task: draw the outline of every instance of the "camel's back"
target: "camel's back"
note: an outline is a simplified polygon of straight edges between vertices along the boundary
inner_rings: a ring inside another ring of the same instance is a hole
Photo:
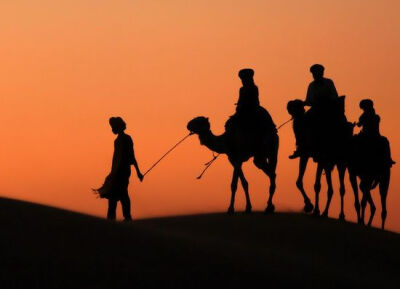
[[[253,156],[255,151],[265,148],[265,149],[274,144],[270,143],[275,141],[277,138],[277,130],[274,122],[271,116],[265,108],[260,106],[256,109],[245,113],[237,113],[229,118],[225,125],[225,134],[229,141],[233,150],[242,152],[251,156]]]

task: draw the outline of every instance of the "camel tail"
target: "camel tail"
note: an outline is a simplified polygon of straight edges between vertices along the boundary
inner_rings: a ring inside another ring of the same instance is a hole
[[[379,182],[378,180],[374,180],[374,182],[372,184],[371,189],[374,189],[378,186]]]

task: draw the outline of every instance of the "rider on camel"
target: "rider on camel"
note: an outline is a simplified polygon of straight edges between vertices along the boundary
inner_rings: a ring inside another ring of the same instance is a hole
[[[359,107],[363,110],[363,112],[359,119],[358,123],[356,123],[357,126],[362,128],[360,132],[357,136],[358,144],[359,148],[365,147],[369,148],[370,147],[374,148],[374,154],[381,151],[384,155],[381,156],[383,161],[383,165],[387,165],[391,166],[396,163],[392,160],[391,155],[389,142],[386,137],[382,136],[380,133],[379,124],[380,126],[380,116],[375,112],[373,100],[369,99],[364,99],[360,101]]]
[[[338,94],[336,90],[335,86],[332,80],[324,77],[324,67],[319,64],[315,64],[310,67],[310,71],[313,75],[314,81],[309,84],[305,101],[305,105],[310,106],[314,108],[323,106],[329,103],[329,101],[333,101],[338,98]]]
[[[243,85],[239,91],[239,98],[237,104],[236,110],[237,114],[248,114],[254,112],[258,108],[260,104],[259,99],[258,87],[255,85],[253,77],[255,72],[251,69],[247,68],[239,71],[239,77],[241,80]]]
[[[254,69],[246,68],[239,71],[238,75],[242,82],[242,86],[239,91],[239,97],[236,108],[236,113],[232,116],[230,118],[225,125],[226,130],[232,132],[238,126],[245,126],[248,131],[255,133],[258,135],[260,130],[266,130],[272,133],[276,133],[276,127],[270,115],[265,108],[260,106],[258,88],[255,84],[253,77],[254,75]]]
[[[362,128],[360,135],[367,136],[380,136],[379,128],[380,120],[380,116],[376,114],[374,107],[373,101],[369,99],[365,99],[361,101],[359,105],[363,112],[358,121],[357,126]]]
[[[321,141],[323,130],[329,129],[329,125],[327,129],[327,122],[332,122],[335,120],[332,116],[333,105],[337,99],[338,101],[338,94],[332,80],[324,77],[324,67],[320,64],[315,64],[310,67],[310,71],[313,75],[314,81],[309,84],[305,101],[303,102],[299,100],[290,101],[287,108],[290,115],[292,115],[294,132],[296,137],[296,149],[289,158],[292,159],[296,158],[306,151],[310,152],[317,151]],[[305,113],[304,106],[310,106],[312,107]],[[311,143],[314,147],[310,147]]]
[[[335,149],[337,141],[341,138],[341,133],[345,130],[343,129],[347,121],[344,115],[344,98],[339,96],[332,80],[324,77],[324,67],[320,64],[315,64],[310,67],[310,71],[314,79],[309,85],[304,105],[312,107],[306,112],[307,124],[309,125],[311,150],[314,161],[317,161],[318,159],[325,158],[330,151]]]

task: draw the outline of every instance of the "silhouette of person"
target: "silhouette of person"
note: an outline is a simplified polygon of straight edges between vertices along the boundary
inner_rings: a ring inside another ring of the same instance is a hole
[[[239,71],[238,75],[242,82],[242,86],[239,91],[239,97],[236,110],[238,114],[252,112],[258,108],[260,104],[259,99],[258,87],[255,85],[253,77],[254,75],[254,69],[247,68]]]
[[[314,80],[308,86],[306,98],[304,104],[311,107],[306,113],[310,130],[310,136],[312,148],[312,154],[314,161],[318,161],[321,157],[325,158],[328,152],[334,148],[343,130],[344,125],[347,121],[344,112],[344,97],[339,98],[334,84],[332,80],[324,77],[324,67],[320,64],[314,64],[309,68]]]
[[[130,136],[125,133],[126,124],[121,117],[112,117],[108,120],[113,132],[117,137],[114,142],[114,149],[111,172],[107,177],[103,186],[98,190],[101,197],[108,199],[108,207],[107,218],[114,221],[116,217],[116,210],[118,201],[122,202],[121,203],[123,214],[125,221],[129,221],[132,220],[130,199],[128,193],[129,178],[131,174],[131,165],[134,165],[138,178],[142,181],[143,177],[135,157],[133,146],[133,142]]]
[[[357,124],[358,127],[362,127],[362,129],[360,133],[360,135],[370,136],[374,137],[375,136],[380,136],[379,128],[380,120],[380,116],[376,114],[374,107],[373,101],[369,99],[365,99],[360,102],[359,106],[363,111],[362,115],[361,115]]]
[[[246,68],[239,71],[238,75],[242,82],[242,86],[239,91],[239,96],[236,108],[236,113],[226,122],[225,127],[228,132],[231,132],[237,128],[237,126],[244,126],[249,132],[266,131],[272,133],[276,133],[276,127],[268,111],[260,105],[258,88],[255,84],[254,79],[254,69]]]
[[[379,130],[380,120],[380,116],[376,114],[373,101],[370,99],[364,99],[360,101],[359,106],[363,111],[356,125],[362,128],[360,132],[356,137],[358,144],[359,149],[361,149],[363,155],[374,155],[369,157],[375,164],[376,168],[382,167],[391,166],[396,163],[392,160],[391,155],[390,145],[388,139],[380,134],[380,128]]]
[[[338,98],[338,94],[334,84],[332,80],[324,77],[324,67],[320,64],[315,64],[310,67],[310,72],[312,73],[314,80],[309,84],[306,97],[305,104],[312,107],[318,107],[326,104],[330,101],[333,101]]]

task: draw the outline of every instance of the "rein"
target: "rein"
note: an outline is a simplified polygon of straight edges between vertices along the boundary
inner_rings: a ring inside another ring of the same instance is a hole
[[[277,131],[278,130],[284,126],[288,123],[292,121],[294,119],[292,118],[283,123],[281,125],[277,127]]]
[[[147,175],[155,166],[171,152],[179,145],[184,141],[190,136],[194,133],[190,133],[187,135],[179,141],[170,149],[159,159],[143,174],[143,176]]]

